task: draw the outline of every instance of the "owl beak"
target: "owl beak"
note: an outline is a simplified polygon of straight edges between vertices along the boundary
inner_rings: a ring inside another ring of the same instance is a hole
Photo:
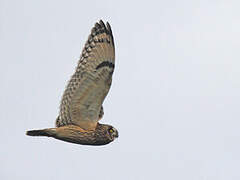
[[[119,136],[119,135],[118,131],[116,131],[115,136],[117,139]]]
[[[114,135],[115,138],[118,138],[119,136],[119,134],[117,130],[115,130]]]

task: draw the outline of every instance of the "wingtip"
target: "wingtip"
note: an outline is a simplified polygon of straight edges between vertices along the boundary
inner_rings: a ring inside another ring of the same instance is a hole
[[[111,26],[109,23],[110,22],[106,22],[106,24],[107,28],[111,35],[112,35],[112,31]]]
[[[101,18],[99,21],[99,24],[104,24],[103,20]]]
[[[104,22],[100,19],[99,24],[103,27],[106,32],[108,32],[108,31]]]
[[[112,40],[113,46],[114,44],[114,40],[112,31],[111,26],[108,21],[107,23],[106,21],[106,24],[107,28]]]
[[[101,18],[98,22],[97,21],[91,31],[92,36],[93,36],[99,33],[100,32],[104,32],[108,34],[111,38],[112,40],[113,45],[114,43],[114,41],[113,34],[111,26],[109,22],[104,23],[104,22]]]
[[[101,28],[101,25],[97,22],[96,21],[95,26],[97,29]]]

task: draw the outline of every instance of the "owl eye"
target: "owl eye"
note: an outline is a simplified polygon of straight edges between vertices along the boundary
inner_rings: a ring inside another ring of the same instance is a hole
[[[110,129],[109,132],[112,133],[113,133],[113,129]]]

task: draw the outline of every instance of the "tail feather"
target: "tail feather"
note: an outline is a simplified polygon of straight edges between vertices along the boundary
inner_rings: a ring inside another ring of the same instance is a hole
[[[31,130],[26,132],[26,135],[31,136],[46,136],[51,137],[55,135],[56,133],[56,129],[54,128],[48,128],[50,129],[35,130]]]

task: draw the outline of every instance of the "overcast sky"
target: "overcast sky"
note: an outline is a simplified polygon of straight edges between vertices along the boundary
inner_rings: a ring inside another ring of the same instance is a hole
[[[0,0],[0,111],[1,128],[0,135],[0,180],[26,179],[43,180],[91,179],[108,180],[145,180],[149,179],[176,180],[240,180],[240,174],[240,21],[240,2],[232,0],[180,0],[141,1],[137,0],[102,1],[62,1],[56,0],[46,1]],[[25,131],[29,129],[53,127],[59,111],[59,103],[65,86],[73,73],[83,46],[95,22],[101,19],[110,22],[114,34],[116,49],[116,63],[112,87],[104,103],[105,114],[101,122],[111,124],[118,129],[120,137],[111,144],[99,147],[83,146],[43,137],[36,138],[26,136]]]

